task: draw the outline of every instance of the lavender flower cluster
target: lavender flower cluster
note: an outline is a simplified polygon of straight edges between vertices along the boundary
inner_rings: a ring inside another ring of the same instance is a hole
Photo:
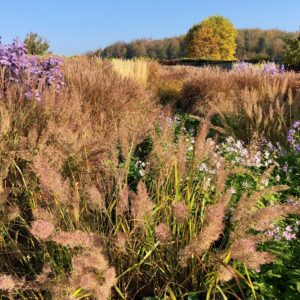
[[[295,152],[300,152],[300,121],[295,121],[292,126],[292,127],[288,132],[287,137],[287,141]]]
[[[22,84],[26,81],[29,87],[25,92],[24,96],[28,99],[33,99],[40,100],[41,94],[40,86],[49,87],[53,86],[57,92],[64,86],[64,77],[61,69],[62,61],[60,57],[52,57],[45,59],[39,57],[27,55],[27,50],[24,44],[17,39],[14,39],[12,44],[4,45],[0,43],[0,68],[4,68],[4,76],[5,82],[13,82],[17,84]]]
[[[239,61],[233,65],[233,71],[242,72],[258,72],[258,73],[271,75],[283,73],[285,72],[285,68],[284,65],[277,65],[274,63],[263,63],[255,65],[250,63],[247,63],[243,61]]]
[[[251,151],[246,147],[242,141],[236,140],[232,137],[228,137],[224,142],[217,145],[216,146],[217,153],[223,157],[228,161],[234,164],[243,166],[248,167],[255,167],[259,168],[264,167],[269,167],[272,165],[277,165],[276,160],[280,151],[280,148],[275,147],[271,142],[259,145],[255,151]]]
[[[294,226],[288,225],[283,228],[276,226],[273,224],[271,228],[265,233],[268,238],[272,238],[278,241],[284,240],[289,241],[293,240],[297,238],[297,234],[299,231],[300,221],[296,221],[295,225]]]

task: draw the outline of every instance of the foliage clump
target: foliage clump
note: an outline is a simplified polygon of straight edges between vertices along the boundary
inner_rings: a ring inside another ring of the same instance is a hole
[[[186,41],[186,52],[189,57],[205,59],[216,60],[231,60],[235,59],[235,53],[237,45],[235,40],[237,36],[237,31],[229,20],[221,16],[214,16],[204,20],[199,24],[193,26],[188,32],[185,39]]]
[[[285,63],[292,66],[299,66],[300,64],[300,33],[297,39],[289,40],[285,51],[283,57]]]
[[[44,39],[36,33],[30,32],[30,34],[29,32],[25,38],[24,43],[24,44],[28,52],[28,54],[33,55],[43,55],[47,54],[50,47],[50,45],[48,41]]]

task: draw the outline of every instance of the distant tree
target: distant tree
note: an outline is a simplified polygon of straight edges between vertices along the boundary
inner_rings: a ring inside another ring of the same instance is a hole
[[[122,58],[122,59],[126,58],[127,52],[127,44],[123,42],[119,42],[107,47],[102,51],[101,56],[105,57],[114,58]]]
[[[284,53],[283,58],[284,62],[289,65],[294,66],[300,66],[300,32],[299,35],[297,39],[287,41],[287,47]]]
[[[271,46],[270,47],[272,50],[273,58],[278,58],[282,57],[286,44],[286,42],[281,38],[275,38]]]
[[[176,58],[180,57],[181,48],[180,45],[180,39],[177,39],[173,38],[175,39],[170,39],[166,49],[166,54],[168,59]]]
[[[139,57],[146,57],[147,55],[147,50],[145,40],[137,40],[133,43],[131,43],[127,45],[127,58],[132,59],[130,58]]]
[[[243,30],[238,30],[237,45],[237,58],[242,59],[259,58],[264,57],[264,59],[277,59],[281,58],[284,50],[287,44],[286,40],[294,39],[297,35],[293,32],[288,32],[277,30],[246,29],[241,29]]]
[[[43,55],[47,53],[50,47],[48,41],[39,36],[37,33],[29,32],[25,38],[24,42],[25,46],[26,47],[29,54],[34,55]]]
[[[221,16],[214,16],[204,20],[204,21],[199,24],[195,25],[191,28],[187,34],[186,39],[186,51],[188,56],[198,58],[220,60],[229,60],[234,59],[236,48],[236,43],[237,31],[229,20]]]

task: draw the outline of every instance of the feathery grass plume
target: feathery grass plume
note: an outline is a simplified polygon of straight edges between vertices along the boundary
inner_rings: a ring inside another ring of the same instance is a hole
[[[264,231],[270,229],[271,225],[276,221],[289,215],[290,214],[299,214],[300,212],[299,210],[300,202],[297,205],[293,204],[271,205],[264,208],[258,209],[255,214],[251,217],[251,223],[250,227],[256,230],[260,231]]]
[[[99,247],[101,244],[101,240],[99,236],[97,234],[93,233],[84,232],[79,230],[78,230],[71,232],[61,231],[56,234],[52,236],[50,240],[55,242],[66,247],[73,248],[77,247],[88,248],[92,248]]]
[[[207,208],[205,216],[204,224],[202,230],[198,236],[187,246],[181,251],[180,256],[181,265],[186,266],[189,258],[193,255],[200,257],[206,251],[210,248],[213,243],[219,239],[225,227],[224,220],[225,215],[228,208],[228,205],[232,195],[231,191],[228,191],[222,195],[215,204],[213,204]]]
[[[111,290],[112,286],[116,284],[116,276],[114,268],[109,267],[108,263],[104,256],[101,252],[99,248],[89,248],[91,249],[86,249],[82,252],[73,256],[72,259],[72,268],[71,272],[61,277],[61,279],[50,287],[54,299],[74,299],[71,297],[75,297],[75,292],[79,289],[83,290],[84,293],[88,294],[94,299],[101,300],[110,299]]]
[[[218,273],[218,277],[220,281],[226,282],[231,280],[235,276],[235,272],[234,268],[230,265],[222,265],[224,264],[220,265],[217,271]]]
[[[97,296],[99,300],[102,299],[110,299],[112,285],[113,287],[117,282],[115,270],[114,268],[108,268],[103,272],[105,280],[103,284],[98,289],[96,295]]]
[[[50,140],[54,138],[54,137],[49,136],[49,131],[48,133],[46,129],[45,132],[38,138],[37,145],[38,149],[39,147],[39,152],[38,156],[42,156],[43,158],[47,158],[47,161],[50,166],[57,170],[61,170],[66,160],[69,153],[63,149],[58,145],[54,143],[52,144],[48,144]],[[28,145],[31,147],[33,146]]]
[[[154,207],[154,204],[150,198],[148,194],[146,184],[142,181],[141,180],[138,184],[137,189],[137,195],[132,195],[133,197],[131,204],[132,204],[132,210],[133,216],[136,222],[136,225],[142,225],[144,224],[144,220],[145,218],[150,216]]]
[[[73,289],[81,288],[91,293],[99,299],[106,299],[110,296],[110,292],[111,288],[116,282],[116,278],[114,269],[109,267],[107,262],[105,258],[98,249],[91,249],[88,251],[84,251],[83,253],[73,257],[72,262],[72,269],[69,280],[70,286]]]
[[[8,275],[3,274],[5,275],[0,275],[0,290],[9,291],[11,291],[15,289],[18,285],[17,281],[16,281],[12,276]]]
[[[226,163],[223,158],[219,157],[218,157],[216,165],[216,189],[218,192],[222,192],[225,190],[226,182],[230,173],[233,172],[229,169],[229,165],[227,164]]]
[[[261,176],[259,182],[260,185],[264,187],[266,186],[266,183],[270,177],[273,172],[275,168],[275,166],[273,165],[271,166],[264,171],[264,172]],[[255,151],[257,154],[256,148]]]
[[[46,240],[50,238],[53,234],[55,230],[55,226],[51,223],[47,221],[39,219],[34,221],[31,224],[30,233],[36,237],[42,240]]]
[[[23,147],[26,148],[30,149],[35,148],[38,144],[39,137],[38,130],[37,126],[35,126],[30,129],[28,133],[27,138],[23,137],[21,141],[22,144],[23,142]],[[41,147],[45,146],[44,143],[41,143]],[[48,139],[48,135],[47,134],[46,140]]]
[[[276,193],[279,192],[287,190],[289,187],[285,185],[277,185],[279,186],[275,186],[267,188],[263,190],[258,191],[254,191],[249,197],[247,194],[248,193],[244,193],[241,198],[238,202],[232,217],[232,221],[235,222],[241,221],[242,222],[252,215],[258,200],[267,195],[271,195]]]
[[[205,156],[206,156],[211,149],[210,144],[211,143],[207,143],[206,139],[211,125],[211,119],[214,115],[214,111],[210,110],[205,117],[201,124],[195,139],[195,146],[194,153],[195,159],[197,162],[201,160]]]
[[[3,104],[0,104],[0,135],[3,136],[8,130],[10,126],[10,116],[8,111]]]
[[[166,243],[170,241],[171,239],[171,233],[169,227],[164,223],[159,223],[155,228],[155,233],[156,239],[162,243]]]
[[[115,239],[115,244],[118,249],[122,252],[125,252],[126,251],[127,237],[123,232],[118,232],[118,233]]]
[[[89,197],[89,203],[93,209],[103,210],[105,208],[105,204],[102,196],[98,190],[96,186],[93,185],[86,188],[86,191]]]
[[[173,213],[176,219],[179,223],[183,223],[187,218],[189,214],[189,210],[187,206],[184,202],[180,201],[182,202],[173,202],[172,206],[173,210]]]
[[[4,192],[3,185],[3,181],[8,175],[10,167],[13,162],[14,158],[14,154],[13,152],[9,152],[9,150],[4,148],[3,150],[6,150],[10,153],[6,156],[3,155],[2,162],[1,161],[0,178],[0,183],[1,181],[0,188],[0,192]]]
[[[252,215],[252,211],[255,207],[258,201],[258,200],[267,195],[271,195],[281,191],[287,190],[289,186],[283,185],[277,185],[279,186],[275,186],[256,191],[253,192],[249,197],[247,193],[243,194],[241,198],[238,202],[236,207],[232,218],[233,222],[236,222],[249,217],[249,215]],[[260,184],[265,186],[265,181],[269,178],[272,173],[274,169],[274,166],[272,166],[267,169],[264,172],[261,176],[259,182]]]
[[[36,287],[41,289],[45,287],[46,285],[50,285],[50,284],[53,279],[49,277],[52,275],[53,275],[53,271],[50,265],[46,263],[45,263],[42,269],[42,272],[36,276],[35,280],[33,284],[33,286],[37,286]]]
[[[259,234],[254,236],[246,232],[251,228],[260,231],[264,231],[270,228],[272,223],[281,218],[293,213],[300,213],[299,209],[300,205],[284,204],[271,205],[264,208],[256,208],[257,201],[267,195],[271,195],[277,192],[286,190],[288,186],[276,186],[253,192],[249,197],[245,194],[241,197],[233,214],[232,221],[235,226],[229,237],[231,245],[229,248],[232,258],[243,262],[247,267],[256,271],[260,271],[260,265],[272,262],[276,258],[268,252],[261,252],[257,250],[258,244],[266,239],[265,235]],[[270,174],[270,170],[266,170],[266,174]],[[267,175],[261,177],[267,178]]]
[[[177,150],[176,145],[174,142],[174,129],[170,121],[172,117],[168,114],[166,115],[162,114],[159,120],[159,129],[152,133],[153,148],[150,154],[150,164],[153,171],[158,174],[162,172],[161,177],[165,177],[164,171],[169,172],[173,168],[174,162],[176,155]]]
[[[42,156],[38,155],[34,159],[33,163],[34,169],[39,179],[41,185],[47,192],[51,194],[61,202],[67,205],[69,198],[70,192],[70,188],[68,180],[63,180],[59,172],[52,167]]]
[[[127,185],[124,185],[120,191],[116,206],[116,211],[117,215],[121,215],[124,213],[128,210],[129,203],[128,199],[129,195],[129,190]]]
[[[35,220],[39,220],[38,219],[49,222],[53,224],[55,224],[55,215],[46,209],[41,207],[35,207],[32,209],[32,213]]]
[[[257,245],[260,241],[259,237],[253,236],[248,235],[247,237],[240,239],[236,239],[233,243],[231,247],[231,258],[241,261],[249,268],[258,272],[260,270],[260,266],[271,262],[276,258],[269,253],[257,251]]]

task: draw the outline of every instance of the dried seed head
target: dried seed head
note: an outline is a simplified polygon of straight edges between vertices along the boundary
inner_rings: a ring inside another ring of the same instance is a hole
[[[51,223],[50,222],[39,219],[40,220],[33,221],[31,225],[30,231],[33,235],[42,240],[46,240],[50,238],[53,233],[54,233],[55,229],[54,225]]]
[[[47,282],[51,280],[49,277],[53,272],[51,266],[49,264],[45,264],[43,267],[42,272],[36,276],[35,283],[39,288],[46,284]]]
[[[144,220],[145,218],[150,216],[152,212],[154,205],[148,194],[146,186],[144,182],[140,181],[137,188],[138,192],[137,195],[131,193],[132,201],[132,209],[133,217],[134,217],[136,221],[136,225],[142,225],[144,224]]]
[[[91,186],[87,188],[86,191],[88,195],[90,200],[90,204],[93,209],[96,209],[103,210],[105,206],[105,204],[102,196],[96,187],[97,186]]]
[[[117,235],[116,239],[115,240],[115,244],[117,247],[121,252],[125,252],[126,250],[127,237],[126,236],[123,232],[119,232]]]
[[[193,255],[202,256],[203,253],[210,248],[213,243],[218,240],[224,229],[224,219],[227,208],[227,203],[216,203],[208,208],[206,213],[204,226],[202,232],[186,247],[181,251],[180,256],[181,265],[185,266],[187,264],[187,260]]]
[[[274,259],[274,257],[267,252],[261,252],[257,251],[257,245],[259,241],[259,238],[254,236],[247,236],[246,238],[235,240],[231,248],[231,250],[232,258],[240,261],[244,262],[247,267],[256,271],[259,271],[262,264],[271,263]]]
[[[86,248],[90,248],[98,247],[101,245],[101,241],[99,236],[98,235],[93,233],[89,233],[77,230],[78,231],[70,232],[66,232],[62,231],[51,237],[51,241],[53,241],[64,246],[71,248],[79,247]]]
[[[116,276],[115,272],[113,268],[109,268],[108,264],[104,256],[95,248],[85,252],[72,258],[72,270],[71,275],[69,279],[70,285],[73,289],[79,288],[80,287],[90,292],[99,299],[108,299],[110,294],[111,288],[116,282]],[[101,294],[101,298],[99,298]]]
[[[221,265],[218,270],[218,273],[220,281],[226,282],[231,280],[234,277],[235,271],[232,266],[228,265],[224,266],[225,265]]]
[[[155,233],[156,239],[162,243],[165,243],[171,240],[171,234],[170,230],[166,224],[162,223],[161,223],[155,227]]]
[[[68,180],[64,180],[59,172],[40,154],[34,158],[33,165],[35,170],[37,174],[41,185],[43,189],[58,199],[63,203],[68,203],[70,192],[70,185]]]
[[[40,207],[37,207],[32,210],[33,216],[36,220],[40,219],[41,220],[47,221],[53,223],[54,219],[54,215],[49,212],[49,211],[45,209]]]
[[[128,210],[128,204],[129,206],[128,199],[129,193],[128,186],[126,185],[121,189],[118,200],[116,207],[116,212],[118,215],[122,215],[124,213]]]
[[[0,275],[0,290],[11,291],[17,286],[17,285],[14,279],[9,275]]]
[[[173,207],[173,211],[174,215],[179,223],[183,223],[185,221],[189,214],[189,210],[185,203],[183,202],[173,202],[172,207]]]

